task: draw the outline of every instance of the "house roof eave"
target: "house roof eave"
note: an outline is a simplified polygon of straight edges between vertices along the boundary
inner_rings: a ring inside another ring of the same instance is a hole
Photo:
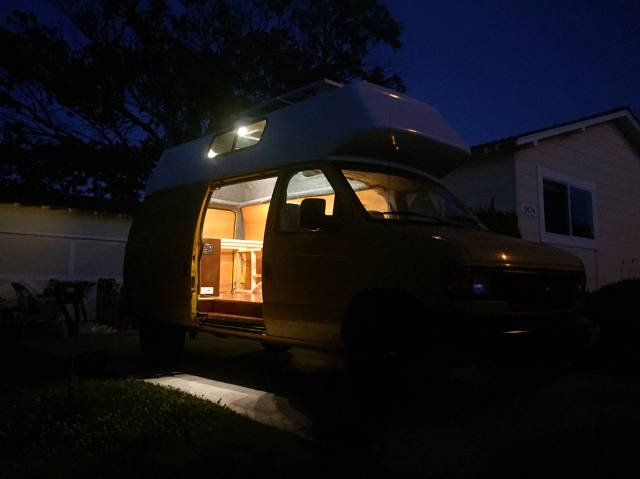
[[[621,130],[630,141],[640,149],[640,121],[627,106],[607,111],[594,115],[569,122],[558,124],[553,126],[535,130],[490,142],[485,143],[473,146],[471,150],[478,151],[497,151],[504,149],[508,146],[515,147],[519,147],[530,144],[537,144],[538,141],[551,137],[576,131],[584,130],[588,127],[599,124],[609,122],[614,122]]]
[[[629,109],[624,108],[602,114],[592,117],[556,126],[522,135],[515,138],[515,145],[520,146],[532,143],[534,144],[543,139],[580,130],[584,130],[588,127],[607,122],[615,122],[616,124],[629,125],[625,132],[633,134],[635,129],[636,134],[640,135],[640,123]]]

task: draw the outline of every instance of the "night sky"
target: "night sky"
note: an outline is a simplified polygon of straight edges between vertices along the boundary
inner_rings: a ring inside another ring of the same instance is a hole
[[[434,105],[472,145],[572,120],[622,106],[630,107],[636,116],[640,116],[640,0],[575,1],[561,0],[511,1],[452,0],[445,2],[429,2],[405,0],[389,0],[388,4],[393,16],[404,24],[403,47],[393,64],[402,74],[411,95]]]
[[[640,0],[574,1],[563,0],[507,1],[450,0],[445,2],[387,0],[392,16],[403,24],[403,47],[394,55],[382,50],[376,54],[376,61],[397,70],[404,79],[410,95],[433,105],[447,118],[469,144],[473,145],[564,122],[626,105],[640,117]],[[1,0],[0,12],[2,19],[11,8],[34,10],[46,21],[61,25],[46,0]]]

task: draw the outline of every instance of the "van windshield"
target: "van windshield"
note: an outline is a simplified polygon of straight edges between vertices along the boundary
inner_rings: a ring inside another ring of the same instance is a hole
[[[444,187],[435,182],[424,177],[410,176],[401,172],[393,173],[377,171],[363,171],[348,169],[341,169],[343,174],[362,205],[370,217],[383,220],[422,222],[471,227],[481,227],[481,225],[472,213]]]

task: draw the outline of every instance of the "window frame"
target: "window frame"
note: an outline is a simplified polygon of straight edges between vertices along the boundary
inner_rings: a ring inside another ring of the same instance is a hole
[[[586,180],[558,171],[538,166],[537,170],[538,192],[538,197],[540,206],[539,219],[539,233],[540,241],[547,243],[584,248],[595,249],[599,248],[600,244],[600,238],[598,225],[597,190],[595,184]],[[551,181],[565,185],[568,189],[567,200],[567,209],[570,234],[566,235],[546,231],[544,193],[544,183],[545,179]],[[570,190],[571,186],[577,188],[587,191],[591,194],[591,201],[594,238],[588,238],[572,235],[571,200]]]
[[[230,151],[219,153],[212,157],[207,157],[208,160],[212,160],[215,158],[225,157],[234,153],[244,151],[253,148],[261,142],[265,132],[269,126],[269,122],[266,117],[261,117],[254,120],[248,120],[237,122],[236,126],[214,133],[207,149],[207,154],[211,150],[216,139],[217,138],[223,135],[235,131]],[[247,124],[262,122],[263,120],[265,123],[260,139],[255,143],[249,146],[237,149],[235,147],[238,135],[237,130],[246,123]]]
[[[340,185],[336,183],[335,172],[330,164],[326,162],[311,162],[313,163],[295,164],[282,170],[276,187],[278,190],[278,197],[275,203],[275,219],[274,230],[277,234],[290,235],[311,234],[315,235],[320,234],[334,234],[343,230],[347,221],[347,213],[345,209],[346,205],[342,198],[343,194],[339,193]],[[283,208],[287,198],[287,187],[291,179],[295,174],[305,170],[320,169],[333,190],[335,195],[334,204],[334,212],[335,214],[336,203],[340,202],[340,207],[341,215],[336,217],[340,222],[340,227],[336,230],[309,230],[305,229],[293,230],[283,230],[281,227],[281,219]]]

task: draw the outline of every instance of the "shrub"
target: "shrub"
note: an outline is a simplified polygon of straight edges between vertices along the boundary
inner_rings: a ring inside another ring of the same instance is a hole
[[[629,279],[608,285],[588,294],[586,298],[585,311],[586,315],[597,323],[600,328],[601,345],[603,350],[609,354],[628,358],[640,359],[640,315],[638,309],[640,294],[640,279]]]

